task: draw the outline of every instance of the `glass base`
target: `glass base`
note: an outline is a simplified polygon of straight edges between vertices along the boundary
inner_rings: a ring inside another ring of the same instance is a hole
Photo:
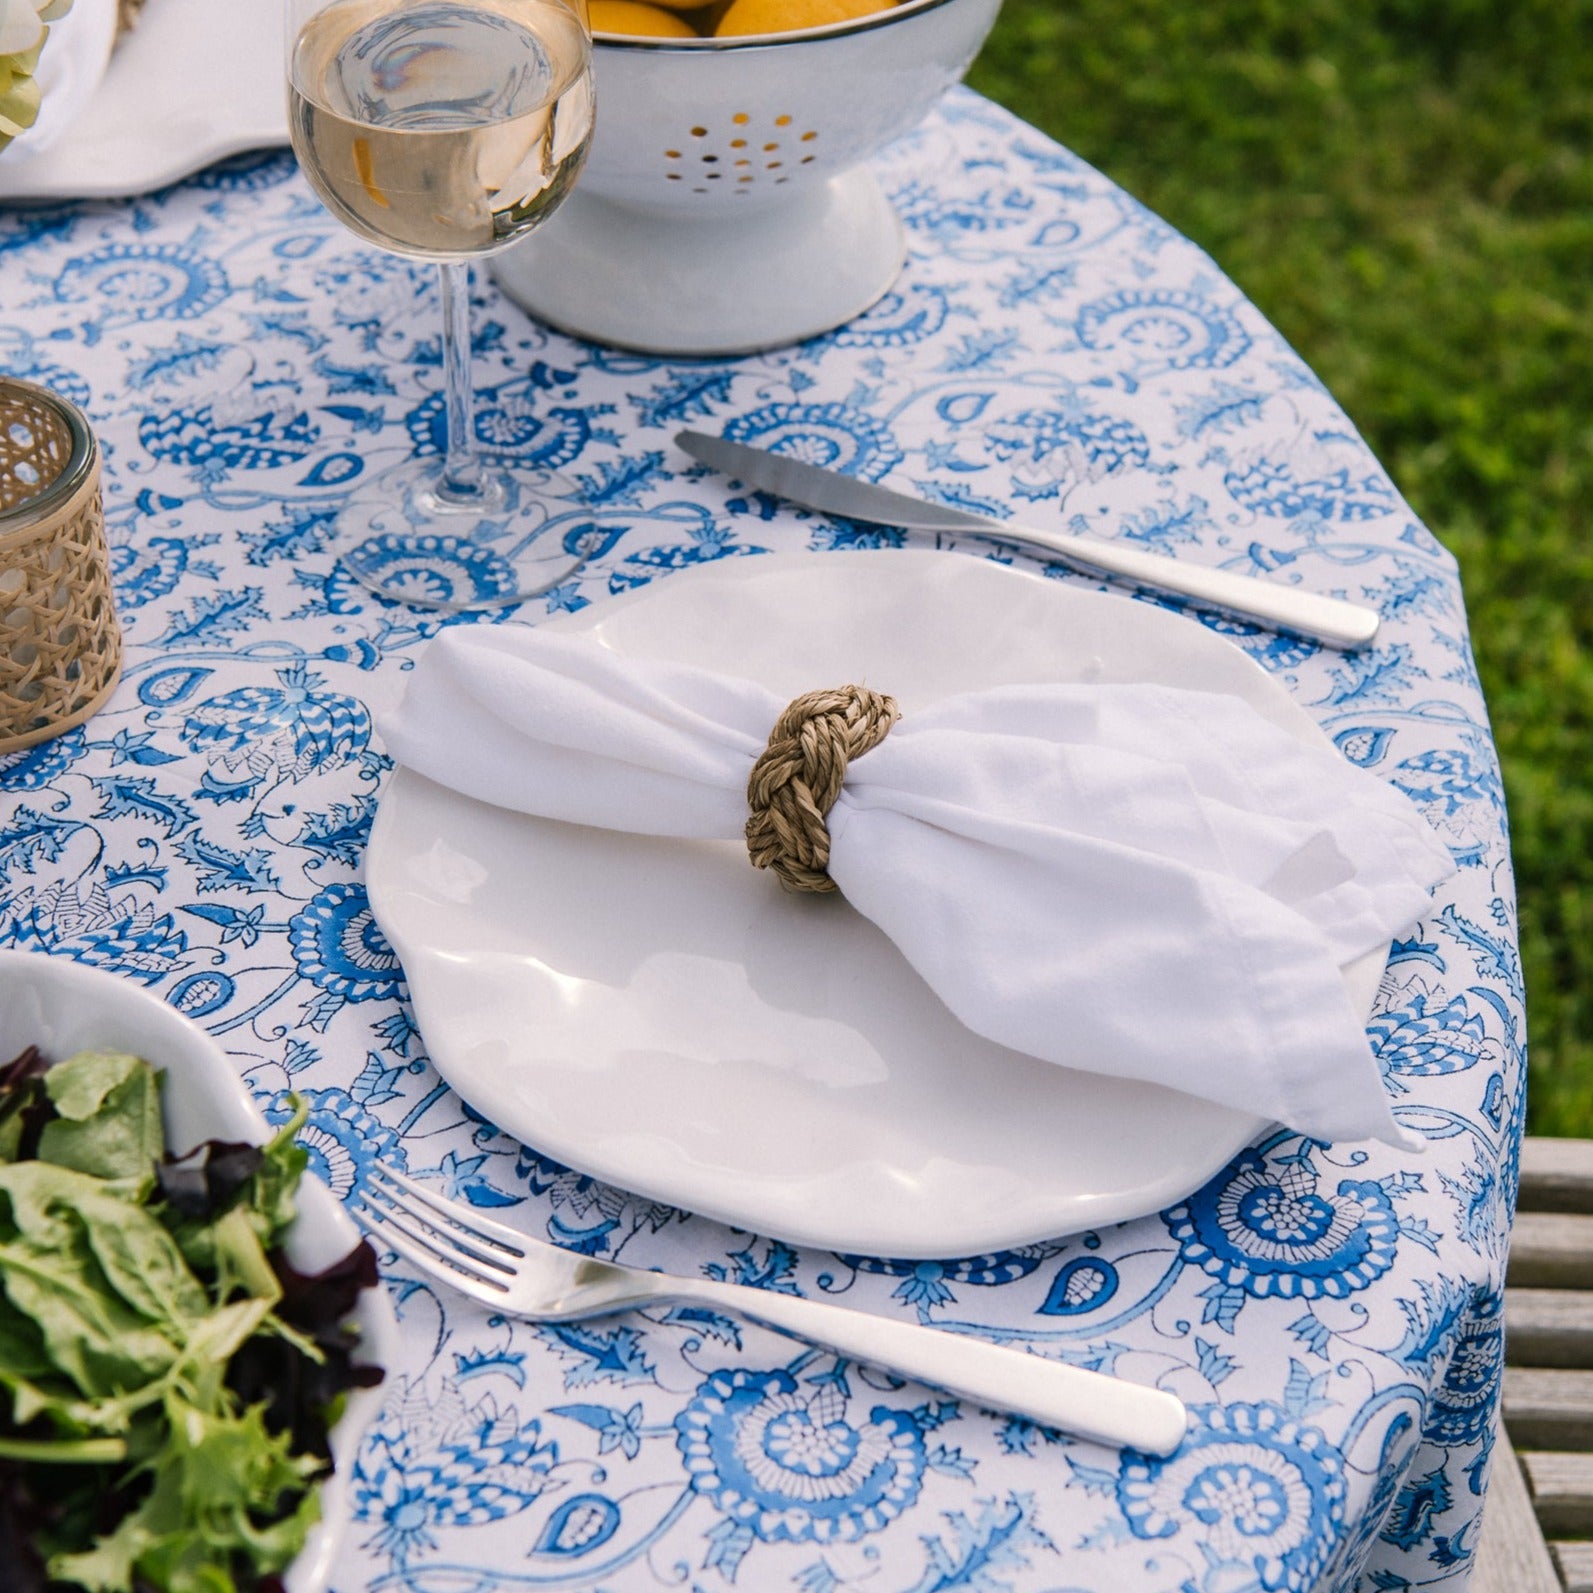
[[[384,598],[418,607],[460,611],[513,604],[549,591],[582,567],[588,555],[566,544],[552,518],[575,510],[579,496],[571,483],[551,472],[511,469],[481,461],[478,490],[466,493],[448,491],[441,458],[410,460],[375,477],[351,495],[335,522],[339,557],[357,581]]]

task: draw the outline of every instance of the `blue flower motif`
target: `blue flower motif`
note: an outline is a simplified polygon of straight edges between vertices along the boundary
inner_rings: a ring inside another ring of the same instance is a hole
[[[419,1554],[436,1549],[438,1529],[475,1526],[523,1512],[546,1490],[559,1454],[556,1445],[543,1441],[537,1420],[521,1421],[512,1407],[501,1414],[490,1396],[467,1408],[455,1382],[446,1379],[435,1402],[420,1384],[400,1377],[384,1409],[363,1441],[352,1475],[355,1518],[376,1527],[364,1546],[379,1551],[402,1570]]]
[[[399,1135],[359,1105],[345,1090],[333,1088],[295,1092],[308,1106],[308,1117],[295,1138],[310,1155],[309,1169],[343,1201],[354,1199],[362,1190],[370,1168],[381,1165],[405,1171],[408,1161]],[[263,1113],[274,1125],[287,1121],[294,1111],[291,1093],[283,1090],[261,1105]]]
[[[15,378],[23,379],[49,389],[82,409],[89,409],[93,403],[93,395],[88,383],[77,373],[51,361],[40,358],[32,353],[7,349],[5,357],[6,374]]]
[[[1223,483],[1237,504],[1272,518],[1290,519],[1309,514],[1331,521],[1361,522],[1389,514],[1398,507],[1392,487],[1380,476],[1371,472],[1353,478],[1347,470],[1340,469],[1315,478],[1301,478],[1284,459],[1263,457],[1228,470]]]
[[[941,331],[949,315],[949,299],[945,289],[927,285],[916,285],[907,290],[889,292],[861,316],[831,333],[831,341],[839,347],[899,347],[924,341]]]
[[[1103,413],[1069,413],[1062,411],[1028,410],[991,425],[987,430],[987,447],[1003,463],[1019,458],[1038,464],[1059,451],[1075,450],[1094,476],[1146,465],[1151,455],[1145,434],[1134,423]]]
[[[357,758],[368,748],[372,729],[369,711],[356,698],[320,690],[322,678],[297,665],[279,671],[276,687],[245,686],[205,700],[187,717],[180,734],[191,749],[214,755],[232,777],[243,773],[256,779],[272,771],[298,781],[315,769],[331,770]]]
[[[1394,1093],[1405,1093],[1404,1078],[1444,1075],[1471,1069],[1482,1057],[1487,1038],[1482,1016],[1469,1010],[1463,996],[1429,1006],[1427,994],[1415,990],[1405,1006],[1376,1015],[1368,1023],[1368,1033],[1385,1082]]]
[[[85,735],[82,727],[75,727],[61,735],[16,752],[0,756],[0,783],[9,792],[37,790],[47,786],[70,768],[85,752]]]
[[[478,603],[484,600],[512,598],[517,587],[513,569],[502,556],[467,539],[443,535],[382,533],[361,542],[356,550],[362,571],[391,590],[399,602],[406,592],[427,603]]]
[[[951,1284],[962,1283],[978,1286],[1000,1286],[1034,1273],[1044,1256],[1039,1248],[1000,1251],[970,1258],[938,1260],[897,1260],[844,1253],[839,1259],[861,1272],[902,1278],[892,1297],[917,1307],[926,1320],[932,1308],[957,1299]]]
[[[1344,1517],[1343,1457],[1316,1428],[1304,1425],[1276,1404],[1262,1403],[1192,1408],[1192,1428],[1179,1450],[1166,1460],[1125,1452],[1116,1483],[1117,1502],[1134,1535],[1152,1541],[1175,1537],[1187,1527],[1199,1536],[1204,1554],[1220,1563],[1252,1570],[1264,1589],[1315,1587],[1331,1553]]]
[[[1404,760],[1397,767],[1393,783],[1416,801],[1428,805],[1444,815],[1451,815],[1461,808],[1477,802],[1486,802],[1502,811],[1504,800],[1497,760],[1489,749],[1475,746],[1446,749],[1434,749]]]
[[[590,410],[564,405],[541,408],[532,399],[537,389],[528,378],[477,393],[473,417],[473,434],[484,456],[536,469],[559,469],[571,463],[586,449],[594,434]],[[419,456],[440,456],[446,449],[446,397],[439,393],[428,396],[405,417],[405,424]]]
[[[68,261],[53,284],[56,298],[62,302],[79,302],[97,298],[107,304],[106,324],[157,319],[192,319],[214,308],[225,299],[231,287],[221,266],[206,256],[181,246],[152,244],[116,244]]]
[[[1316,1171],[1304,1153],[1271,1162],[1255,1150],[1245,1150],[1217,1178],[1181,1204],[1163,1213],[1163,1220],[1180,1244],[1183,1261],[1255,1297],[1342,1298],[1368,1285],[1391,1267],[1400,1228],[1387,1192],[1377,1182],[1344,1180],[1331,1195],[1319,1189]]]
[[[223,160],[196,173],[190,180],[195,187],[225,193],[255,193],[284,183],[296,175],[297,165],[289,152],[278,149],[248,151]]]
[[[300,975],[326,991],[354,1002],[397,999],[405,992],[404,975],[397,956],[376,922],[363,886],[341,883],[325,887],[289,921],[290,944]]]
[[[1503,1297],[1497,1293],[1480,1298],[1462,1317],[1454,1350],[1429,1406],[1422,1433],[1427,1440],[1449,1447],[1479,1443],[1491,1430],[1495,1408],[1500,1394],[1504,1352]]]
[[[114,897],[105,884],[81,880],[74,883],[55,881],[25,901],[19,894],[7,903],[0,897],[0,941],[16,948],[70,957],[81,963],[113,970],[150,986],[184,966],[188,940],[170,915],[140,904],[131,892]]]
[[[876,482],[888,474],[904,457],[887,426],[862,409],[843,403],[808,404],[773,403],[732,419],[723,430],[727,438]]]
[[[1250,338],[1233,314],[1186,290],[1134,289],[1117,292],[1084,305],[1077,318],[1076,333],[1082,346],[1093,350],[1126,352],[1140,376],[1167,371],[1198,368],[1213,369],[1232,365],[1250,346]]]
[[[119,544],[110,549],[110,565],[118,606],[126,610],[136,609],[173,591],[187,570],[189,563],[189,548],[183,540],[169,537],[153,537],[141,545]]]
[[[139,423],[139,441],[153,457],[171,462],[229,470],[275,469],[305,460],[320,436],[319,427],[302,411],[263,407],[255,413],[233,419],[221,419],[210,402],[145,415]]]
[[[853,1542],[884,1527],[915,1502],[927,1459],[920,1429],[910,1413],[877,1405],[859,1426],[845,1420],[845,1397],[831,1380],[804,1392],[788,1372],[716,1371],[699,1388],[690,1405],[676,1417],[677,1442],[694,1491],[708,1498],[725,1517],[767,1541]]]

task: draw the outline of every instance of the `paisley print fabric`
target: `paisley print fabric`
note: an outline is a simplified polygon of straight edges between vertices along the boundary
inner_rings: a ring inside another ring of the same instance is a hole
[[[1113,1452],[989,1413],[699,1308],[546,1327],[492,1317],[386,1258],[404,1349],[352,1480],[354,1523],[333,1586],[480,1593],[535,1588],[1214,1593],[1257,1588],[1379,1593],[1464,1586],[1475,1551],[1501,1380],[1501,1284],[1522,1117],[1525,1048],[1503,799],[1452,559],[1417,521],[1323,387],[1209,260],[1096,172],[973,94],[960,90],[877,166],[905,221],[911,258],[891,293],[847,327],[797,346],[745,358],[663,361],[584,345],[530,322],[477,275],[473,356],[482,447],[564,475],[552,527],[588,564],[517,618],[576,609],[714,559],[924,542],[921,538],[794,511],[693,467],[670,443],[685,424],[983,509],[1371,602],[1387,616],[1379,646],[1349,657],[1239,624],[1206,620],[1288,688],[1345,754],[1419,803],[1462,865],[1425,920],[1394,948],[1369,1029],[1399,1120],[1426,1140],[1425,1156],[1267,1135],[1182,1202],[1125,1225],[986,1256],[914,1261],[797,1251],[601,1185],[482,1122],[431,1071],[400,966],[366,900],[361,860],[388,763],[372,724],[442,625],[504,623],[502,611],[451,619],[372,596],[341,567],[330,534],[339,502],[371,472],[440,446],[441,377],[431,274],[363,247],[326,215],[281,151],[244,156],[150,197],[0,212],[0,366],[56,388],[88,409],[105,448],[106,518],[128,656],[120,690],[85,727],[0,761],[0,944],[85,961],[135,980],[211,1030],[273,1119],[295,1091],[310,1104],[303,1139],[327,1184],[352,1199],[377,1159],[580,1252],[834,1300],[1171,1388],[1192,1408],[1189,1441],[1167,1460]],[[418,591],[492,593],[504,577],[496,556],[441,537],[394,540],[388,556]],[[957,556],[1020,561],[1017,549],[968,539]]]

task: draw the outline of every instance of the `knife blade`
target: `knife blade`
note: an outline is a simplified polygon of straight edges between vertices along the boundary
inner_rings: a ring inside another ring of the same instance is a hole
[[[1378,611],[1343,600],[1096,539],[1028,527],[904,494],[790,457],[691,430],[678,431],[674,442],[692,457],[759,490],[829,515],[911,530],[970,533],[1038,551],[1085,572],[1183,598],[1204,609],[1310,639],[1339,650],[1359,649],[1373,643],[1381,623]]]

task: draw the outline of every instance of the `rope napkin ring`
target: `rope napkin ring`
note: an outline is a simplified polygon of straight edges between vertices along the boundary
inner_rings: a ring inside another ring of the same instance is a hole
[[[748,784],[749,817],[744,832],[753,866],[772,869],[788,890],[829,893],[837,888],[826,871],[831,847],[825,818],[840,793],[848,763],[878,745],[901,716],[895,699],[860,685],[808,692],[794,699],[776,720],[765,750],[753,765]]]

